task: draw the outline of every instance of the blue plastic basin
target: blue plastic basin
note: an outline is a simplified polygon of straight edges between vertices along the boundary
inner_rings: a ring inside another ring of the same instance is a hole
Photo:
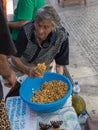
[[[43,77],[44,78],[27,78],[22,84],[20,88],[20,95],[23,100],[29,105],[32,110],[39,112],[47,113],[49,112],[53,112],[61,108],[66,102],[66,101],[71,94],[72,92],[72,85],[69,79],[66,77],[57,73],[50,72],[46,72]],[[32,102],[31,103],[30,98],[35,95],[32,94],[32,88],[34,88],[34,91],[38,91],[43,83],[46,81],[51,81],[54,80],[60,80],[66,83],[67,83],[68,87],[68,93],[61,99],[54,102],[43,104],[38,103],[34,102]]]

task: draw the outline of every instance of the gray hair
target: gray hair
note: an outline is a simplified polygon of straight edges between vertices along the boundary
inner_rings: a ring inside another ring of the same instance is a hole
[[[38,10],[35,20],[37,22],[44,20],[42,19],[47,19],[51,21],[54,28],[56,28],[60,27],[61,23],[60,25],[60,20],[61,20],[58,14],[54,8],[51,6],[47,5],[43,7]]]

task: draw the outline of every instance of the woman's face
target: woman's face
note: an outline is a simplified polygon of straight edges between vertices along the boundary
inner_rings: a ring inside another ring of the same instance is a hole
[[[41,41],[42,41],[46,39],[49,34],[52,30],[52,24],[50,20],[44,19],[46,20],[43,20],[39,22],[35,22],[35,30],[36,38],[40,39],[38,40]]]

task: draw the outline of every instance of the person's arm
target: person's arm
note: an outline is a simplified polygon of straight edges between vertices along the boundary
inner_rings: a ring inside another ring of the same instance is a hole
[[[11,55],[17,52],[16,51],[16,50],[11,38],[10,35],[6,22],[3,12],[2,3],[2,1],[0,1],[0,75],[2,75],[2,77],[8,82],[5,82],[5,85],[8,87],[13,87],[15,85],[16,81],[16,76],[14,72],[9,68],[7,61],[7,57],[4,55]]]
[[[9,27],[10,28],[14,28],[18,29],[22,27],[24,25],[30,21],[31,20],[21,20],[23,21],[13,22],[9,22],[7,23]]]
[[[4,77],[9,77],[11,73],[11,71],[7,63],[7,57],[4,55],[0,54],[0,75],[2,75]]]
[[[64,66],[62,65],[57,65],[56,63],[56,72],[60,74],[64,74]]]
[[[6,80],[5,85],[8,87],[14,87],[14,86],[16,82],[16,74],[10,69],[8,65],[7,58],[5,55],[0,54],[0,75],[2,75],[2,77]]]
[[[11,58],[12,62],[17,69],[22,72],[26,74],[30,77],[42,77],[42,76],[37,67],[30,67],[24,64],[23,63],[20,58],[13,56]]]
[[[23,64],[23,63],[19,57],[11,56],[11,60],[14,66],[20,71],[24,73],[29,74],[30,67],[26,66],[28,65]]]

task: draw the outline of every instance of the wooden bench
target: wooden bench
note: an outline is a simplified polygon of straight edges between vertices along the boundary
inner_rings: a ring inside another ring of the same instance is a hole
[[[58,3],[63,7],[64,7],[64,3],[67,2],[78,2],[81,3],[79,2],[83,1],[85,6],[87,5],[87,0],[62,0],[58,0]]]

